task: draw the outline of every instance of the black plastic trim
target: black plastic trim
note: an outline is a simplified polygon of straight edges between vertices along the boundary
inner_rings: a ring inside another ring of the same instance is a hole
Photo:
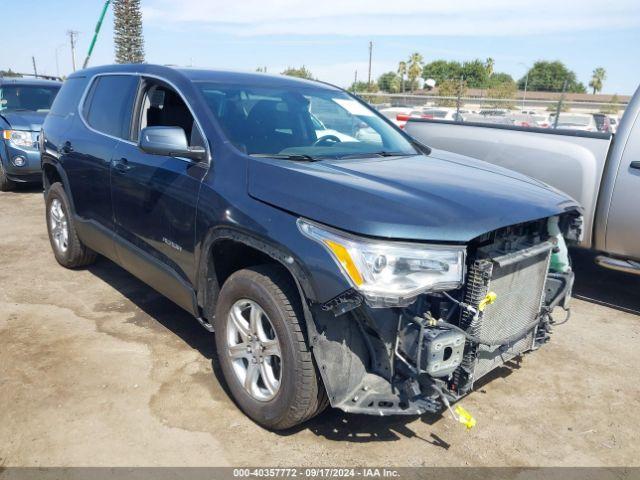
[[[228,226],[213,227],[203,241],[198,261],[197,288],[198,305],[206,312],[212,312],[217,302],[217,298],[221,285],[211,285],[207,280],[210,276],[210,257],[212,248],[215,243],[224,240],[231,240],[255,249],[270,257],[285,268],[293,277],[300,291],[301,297],[312,301],[315,297],[310,281],[310,275],[299,261],[296,261],[295,257],[283,247],[239,229]]]

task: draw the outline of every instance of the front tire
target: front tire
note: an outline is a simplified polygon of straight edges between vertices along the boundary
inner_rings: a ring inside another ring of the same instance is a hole
[[[5,171],[1,161],[0,162],[0,191],[6,192],[9,191],[13,190],[15,187],[15,182],[14,182],[8,178]]]
[[[96,258],[96,253],[84,245],[78,237],[66,194],[62,184],[58,182],[51,185],[47,193],[45,204],[46,206],[46,219],[49,238],[54,255],[59,264],[67,268],[75,268],[88,265],[94,263]]]
[[[290,428],[310,418],[326,407],[326,394],[317,373],[304,333],[304,321],[299,294],[285,270],[277,265],[264,265],[238,271],[229,277],[221,289],[215,315],[215,337],[220,366],[233,398],[246,415],[262,426],[275,430]]]

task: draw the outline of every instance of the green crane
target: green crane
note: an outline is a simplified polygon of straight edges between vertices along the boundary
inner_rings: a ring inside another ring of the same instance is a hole
[[[103,8],[96,26],[94,35],[90,44],[88,52],[83,64],[83,69],[87,67],[95,45],[98,35],[111,0],[106,0],[104,4]]]

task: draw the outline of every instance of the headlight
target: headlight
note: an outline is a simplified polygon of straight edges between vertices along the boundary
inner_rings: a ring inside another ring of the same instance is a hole
[[[28,131],[14,130],[3,130],[3,138],[11,143],[13,146],[21,148],[35,148],[32,132]]]
[[[302,233],[325,247],[339,266],[351,285],[363,294],[368,304],[373,307],[405,306],[413,302],[419,294],[429,291],[438,291],[459,288],[462,284],[465,265],[465,247],[453,246],[405,243],[370,239],[358,237],[299,218],[298,227]]]

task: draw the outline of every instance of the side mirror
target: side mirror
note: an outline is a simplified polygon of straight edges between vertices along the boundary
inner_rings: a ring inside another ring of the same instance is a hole
[[[183,129],[179,127],[167,126],[153,126],[142,129],[140,133],[139,148],[144,151],[151,154],[167,156],[182,157],[199,161],[206,159],[206,150],[201,147],[189,147],[187,142],[186,135]]]

